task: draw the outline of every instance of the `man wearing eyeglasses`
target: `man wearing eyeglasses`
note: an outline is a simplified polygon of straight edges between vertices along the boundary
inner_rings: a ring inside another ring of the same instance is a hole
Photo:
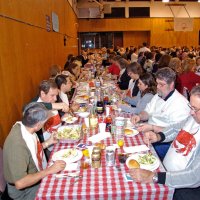
[[[146,132],[143,139],[145,143],[164,142],[173,141],[164,159],[163,163],[167,171],[168,172],[161,172],[157,173],[146,170],[140,169],[133,170],[130,172],[135,181],[148,183],[153,181],[158,183],[165,184],[176,189],[174,195],[174,199],[187,200],[191,199],[196,200],[200,198],[200,86],[196,86],[191,90],[190,103],[189,105],[190,109],[190,116],[185,120],[172,126],[170,126],[162,130],[162,132],[157,133],[150,131]]]
[[[149,122],[142,125],[138,127],[138,131],[142,132],[151,131],[158,132],[164,127],[175,124],[187,118],[189,115],[190,110],[188,106],[188,102],[186,98],[179,93],[175,88],[176,73],[171,69],[166,67],[159,70],[156,74],[157,89],[157,93],[147,105],[144,111],[140,112],[139,115],[134,115],[132,118],[134,125],[140,121],[147,121]],[[163,148],[157,150],[160,157],[164,157],[165,153]]]

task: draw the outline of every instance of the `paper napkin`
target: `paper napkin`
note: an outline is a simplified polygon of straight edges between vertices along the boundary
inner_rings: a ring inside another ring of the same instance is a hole
[[[73,171],[78,169],[78,163],[67,163],[65,168],[64,171]]]
[[[145,145],[138,145],[138,146],[124,147],[123,148],[126,153],[133,153],[147,151],[150,149]]]
[[[103,133],[99,133],[95,135],[88,138],[88,141],[91,141],[92,143],[96,143],[107,138],[111,137],[110,133],[109,132],[105,132]]]

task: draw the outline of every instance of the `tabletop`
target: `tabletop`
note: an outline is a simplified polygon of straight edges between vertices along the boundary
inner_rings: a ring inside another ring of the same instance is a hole
[[[146,199],[150,200],[161,199],[172,199],[173,195],[174,189],[161,184],[144,184],[133,182],[126,182],[124,175],[128,173],[128,169],[125,164],[120,164],[117,158],[116,159],[116,165],[119,166],[120,165],[120,171],[114,166],[106,166],[105,149],[102,153],[101,166],[100,168],[92,168],[91,166],[87,169],[81,169],[80,173],[83,177],[73,184],[74,178],[67,177],[59,179],[54,176],[56,175],[50,175],[44,178],[41,182],[36,198],[36,200],[69,199],[128,199]],[[143,144],[142,138],[142,134],[140,133],[133,137],[124,137],[124,146],[132,146],[139,145]],[[78,144],[65,144],[57,143],[54,147],[52,154],[62,149],[71,148],[76,146]],[[102,141],[106,146],[116,144],[116,140],[115,135]],[[87,143],[87,139],[92,133],[88,133],[83,136],[81,143]],[[165,171],[165,170],[161,163],[158,171]],[[122,151],[122,149],[117,149],[116,154]],[[156,154],[152,146],[151,150],[153,154]],[[51,157],[49,164],[53,163],[52,162]]]

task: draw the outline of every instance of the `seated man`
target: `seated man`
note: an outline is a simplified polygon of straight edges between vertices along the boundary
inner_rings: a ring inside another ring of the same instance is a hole
[[[69,109],[69,105],[68,105],[65,103],[54,103],[56,102],[58,93],[59,93],[58,88],[54,80],[45,80],[41,82],[39,88],[39,97],[37,97],[32,101],[42,102],[50,111],[51,109],[50,116],[50,117],[45,123],[42,131],[43,132],[38,134],[40,138],[41,143],[42,142],[50,137],[52,131],[53,131],[58,128],[61,124],[61,119],[59,115],[58,110],[62,110],[63,112],[67,112]],[[49,148],[45,150],[45,153],[48,159],[50,152],[48,151],[51,151],[53,147],[51,146],[49,146]]]
[[[40,180],[49,174],[53,174],[62,171],[65,167],[65,161],[57,161],[50,167],[46,168],[46,160],[44,154],[43,149],[47,148],[48,146],[57,142],[52,135],[47,141],[41,144],[35,132],[41,129],[48,118],[48,111],[43,104],[35,102],[27,105],[24,110],[23,116],[21,122],[16,122],[6,139],[3,150],[3,154],[4,176],[7,182],[9,196],[15,200],[30,200],[35,198],[35,195],[38,189]]]
[[[57,97],[57,102],[63,102],[67,104],[69,107],[69,102],[68,97],[66,93],[70,91],[71,91],[72,86],[72,82],[71,82],[70,78],[65,75],[61,74],[63,75],[58,75],[55,79],[55,84],[56,82],[59,92],[59,93]],[[74,112],[78,110],[80,107],[80,105],[74,102],[73,102],[70,107],[70,111]],[[59,113],[59,114],[61,117],[64,116],[65,112],[64,112],[60,110]]]
[[[140,121],[148,121],[148,123],[143,125],[138,128],[139,131],[144,132],[152,130],[156,132],[160,132],[160,127],[167,127],[167,126],[175,124],[187,118],[189,115],[190,110],[188,106],[188,102],[186,98],[179,93],[175,88],[175,84],[176,76],[175,72],[171,69],[167,67],[159,70],[156,74],[157,89],[157,93],[147,105],[144,111],[140,112],[139,115],[136,115],[132,117],[133,123],[136,123]],[[165,155],[164,149],[158,150],[160,149],[155,149],[159,152],[158,153],[161,158]]]
[[[141,169],[131,170],[130,173],[135,181],[139,182],[148,183],[154,181],[161,184],[176,188],[174,196],[174,199],[187,200],[191,199],[194,200],[198,200],[200,196],[200,155],[199,157],[200,149],[200,109],[200,86],[197,86],[192,89],[190,99],[190,104],[188,104],[191,110],[190,113],[191,116],[179,123],[168,127],[162,130],[162,132],[157,133],[150,131],[144,134],[144,143],[164,142],[173,141],[164,159],[163,163],[167,171],[168,172],[159,172],[157,173],[146,170]]]

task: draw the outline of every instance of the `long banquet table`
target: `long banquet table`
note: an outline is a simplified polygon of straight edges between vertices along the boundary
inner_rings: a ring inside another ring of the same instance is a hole
[[[173,198],[174,189],[161,184],[143,184],[134,182],[126,182],[124,178],[124,174],[128,173],[128,169],[125,164],[120,164],[116,157],[116,165],[120,165],[121,171],[120,171],[114,166],[110,167],[106,166],[105,155],[105,149],[102,154],[102,155],[101,167],[97,169],[90,167],[87,169],[81,169],[80,175],[82,175],[82,179],[77,182],[73,184],[74,178],[63,178],[59,179],[54,176],[56,175],[50,175],[46,177],[42,180],[38,191],[36,196],[36,200],[51,200],[55,199],[59,200],[66,199],[111,199],[144,199],[151,200],[162,199],[164,200]],[[139,145],[143,144],[141,132],[139,134],[133,137],[125,137],[125,146],[130,146]],[[77,145],[57,143],[54,147],[52,154],[62,149],[74,147]],[[108,146],[116,143],[115,137],[110,137],[101,142]],[[87,138],[92,134],[88,133],[83,136],[82,143],[87,143]],[[161,163],[158,171],[165,171],[165,170]],[[156,155],[156,154],[152,146],[151,149],[152,153]],[[115,155],[123,150],[118,149]],[[50,157],[49,165],[53,163]]]

